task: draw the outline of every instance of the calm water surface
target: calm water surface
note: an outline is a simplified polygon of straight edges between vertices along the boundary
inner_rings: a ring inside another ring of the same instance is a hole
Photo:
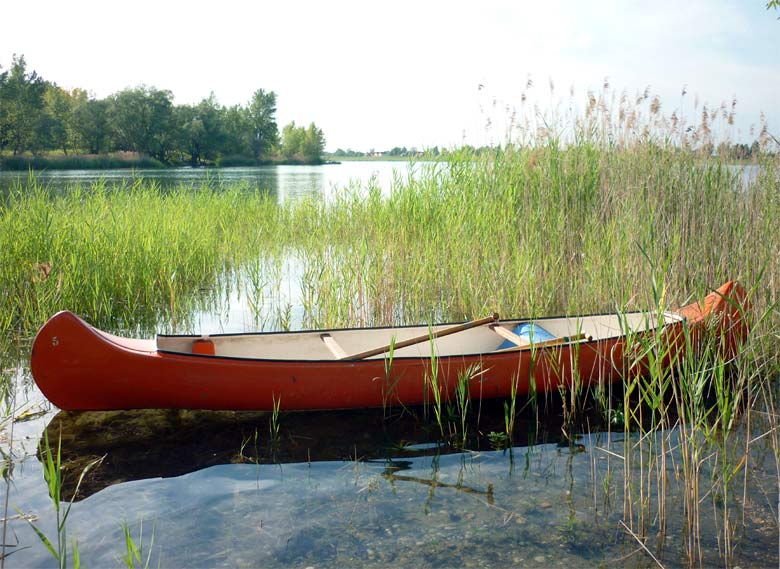
[[[420,410],[383,412],[282,414],[280,443],[269,445],[269,417],[265,414],[234,415],[214,413],[160,412],[65,414],[52,407],[35,388],[27,368],[28,354],[23,344],[18,359],[3,360],[2,371],[16,386],[13,427],[6,419],[0,433],[0,448],[6,457],[9,500],[6,546],[8,567],[49,567],[56,563],[27,522],[32,520],[51,540],[56,540],[55,518],[37,451],[47,425],[54,445],[61,436],[66,496],[72,496],[81,468],[103,456],[81,488],[68,519],[68,545],[77,540],[84,567],[122,566],[125,544],[121,525],[127,524],[136,542],[152,553],[150,566],[175,567],[386,567],[510,567],[653,566],[652,561],[618,523],[627,520],[623,501],[626,450],[642,448],[638,437],[586,431],[573,445],[558,446],[561,425],[547,423],[545,432],[531,432],[536,419],[530,408],[519,422],[517,440],[538,443],[497,451],[486,435],[503,430],[503,408],[486,406],[464,449],[438,445],[438,428]],[[273,192],[281,201],[308,195],[331,195],[336,187],[373,181],[387,193],[396,177],[408,176],[411,167],[405,163],[347,162],[341,165],[203,170],[50,172],[40,177],[55,190],[96,180],[130,183],[138,175],[169,185],[240,181]],[[212,332],[301,327],[302,261],[292,257],[263,264],[263,290],[253,290],[246,275],[232,276],[214,308],[195,313],[186,325],[163,324],[163,328]],[[749,496],[739,550],[741,567],[777,565],[777,485],[771,453],[760,445],[752,446],[752,487],[762,488],[761,495]],[[667,461],[669,511],[664,566],[684,566],[680,461]],[[717,533],[719,512],[707,501],[702,510],[702,549],[709,564],[719,564]],[[17,173],[0,173],[0,189],[9,187]],[[639,462],[628,467],[637,482]],[[658,508],[651,498],[649,511]]]
[[[102,181],[108,184],[130,185],[137,179],[154,180],[164,187],[187,185],[218,187],[223,184],[242,183],[254,188],[265,190],[283,200],[315,195],[330,196],[335,189],[355,184],[367,185],[373,181],[386,192],[391,190],[394,178],[404,179],[411,172],[418,171],[425,163],[410,163],[399,161],[349,161],[338,164],[330,164],[315,166],[283,166],[243,167],[216,169],[201,168],[143,169],[135,170],[125,169],[103,170],[44,171],[34,174],[38,180],[54,190],[64,190],[76,184],[84,186]],[[7,190],[18,180],[26,181],[28,174],[24,172],[0,171],[0,191]]]

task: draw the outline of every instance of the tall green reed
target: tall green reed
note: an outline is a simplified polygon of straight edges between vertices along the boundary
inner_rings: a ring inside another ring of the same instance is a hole
[[[50,447],[48,432],[45,432],[42,444],[39,449],[42,461],[44,478],[47,484],[49,494],[54,508],[57,534],[55,545],[51,540],[34,522],[28,519],[28,523],[39,539],[56,561],[59,567],[63,569],[68,566],[69,555],[74,567],[80,567],[80,554],[77,541],[73,539],[69,547],[67,536],[67,523],[72,505],[72,501],[63,507],[61,494],[63,485],[62,476],[61,449],[61,440],[58,440],[56,451]],[[102,457],[86,465],[80,474],[74,492],[74,496],[77,494],[84,478],[91,469],[101,462]]]
[[[126,325],[137,323],[152,325],[162,313],[185,316],[204,291],[213,290],[223,272],[255,255],[254,241],[276,217],[262,213],[275,208],[268,198],[240,187],[220,190],[205,188],[179,188],[165,191],[155,183],[138,180],[128,187],[113,187],[100,181],[88,187],[76,186],[63,193],[53,193],[33,178],[26,183],[19,182],[0,202],[0,285],[7,292],[0,298],[1,332],[31,332],[55,311],[65,308],[89,315],[93,322]],[[266,218],[259,225],[256,217]]]

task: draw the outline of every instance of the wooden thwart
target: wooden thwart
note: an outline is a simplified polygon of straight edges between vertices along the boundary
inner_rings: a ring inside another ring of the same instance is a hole
[[[512,342],[518,346],[527,346],[532,343],[511,331],[503,327],[498,324],[493,324],[489,326],[491,330],[503,338]]]
[[[328,333],[323,333],[320,337],[336,359],[344,359],[348,356],[346,353],[334,338]]]
[[[428,341],[432,338],[438,338],[490,323],[497,322],[499,318],[498,313],[494,313],[492,316],[448,327],[438,331],[397,342],[338,359],[352,359],[359,360],[388,352],[391,348],[398,349]]]

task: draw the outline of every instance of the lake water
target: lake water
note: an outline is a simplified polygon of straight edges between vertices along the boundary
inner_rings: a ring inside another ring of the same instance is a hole
[[[384,161],[346,161],[339,164],[330,164],[315,166],[282,166],[244,167],[217,169],[183,167],[168,169],[138,169],[47,171],[38,172],[34,175],[43,184],[55,191],[64,191],[75,184],[87,185],[100,181],[110,184],[128,185],[138,178],[154,180],[164,187],[187,185],[218,187],[222,184],[242,183],[250,187],[267,191],[282,201],[308,196],[322,196],[327,199],[335,190],[357,184],[363,186],[373,183],[380,187],[384,193],[391,191],[395,179],[404,180],[432,163],[424,162]],[[0,170],[0,194],[9,190],[19,180],[25,181],[29,175],[25,172],[7,171]],[[732,166],[733,171],[740,173],[744,186],[749,186],[761,172],[758,165]]]
[[[367,185],[373,181],[386,192],[392,188],[394,178],[404,179],[410,172],[418,171],[424,163],[413,164],[401,161],[346,161],[339,164],[328,164],[316,166],[275,166],[214,169],[185,167],[168,169],[138,169],[48,171],[36,172],[36,177],[40,182],[55,191],[63,191],[74,184],[87,185],[100,181],[110,184],[129,185],[136,179],[154,180],[164,187],[175,187],[181,185],[188,185],[217,187],[222,184],[242,183],[250,187],[267,191],[281,200],[293,199],[313,195],[329,197],[335,189],[347,187],[353,184]],[[0,171],[0,192],[9,190],[17,180],[25,181],[29,175],[25,172]]]
[[[438,426],[424,409],[395,409],[347,413],[282,413],[280,441],[270,442],[268,414],[193,413],[164,411],[76,414],[58,413],[35,388],[27,366],[29,348],[21,346],[17,355],[4,358],[0,370],[16,387],[13,422],[3,421],[0,446],[6,459],[6,562],[9,567],[50,567],[57,563],[30,526],[30,521],[56,543],[56,520],[37,451],[47,426],[53,446],[61,436],[65,497],[73,496],[83,467],[102,458],[82,483],[67,522],[67,547],[76,539],[84,567],[122,566],[126,552],[123,523],[155,567],[554,567],[653,566],[653,562],[622,522],[639,532],[641,524],[627,514],[623,494],[644,491],[642,464],[655,463],[653,474],[668,480],[663,564],[668,567],[688,566],[684,554],[684,480],[674,454],[659,471],[658,449],[638,434],[610,433],[583,423],[573,444],[561,444],[560,403],[551,402],[542,409],[541,430],[536,431],[537,407],[526,406],[515,428],[514,446],[506,450],[496,435],[505,429],[502,404],[481,407],[478,422],[469,426],[466,445],[442,444]],[[203,170],[50,172],[39,175],[55,191],[67,191],[68,184],[99,181],[130,183],[134,177],[152,178],[165,185],[240,182],[272,192],[280,201],[310,195],[328,196],[343,185],[376,183],[387,193],[395,180],[422,166],[395,162],[346,162],[340,165]],[[750,447],[750,488],[762,488],[739,509],[739,566],[777,566],[777,482],[771,450],[765,438]],[[279,328],[280,313],[289,305],[292,328],[300,324],[300,265],[292,258],[272,269],[274,291],[258,313],[249,309],[246,287],[230,286],[216,310],[193,315],[193,327],[208,332]],[[722,564],[718,535],[723,512],[709,497],[701,508],[701,549],[706,565]],[[648,516],[649,549],[656,552],[657,519]],[[19,174],[2,172],[0,188],[8,188]],[[648,491],[647,512],[658,512],[658,500]],[[666,432],[668,449],[676,446],[678,432]],[[702,481],[711,475],[703,464]]]

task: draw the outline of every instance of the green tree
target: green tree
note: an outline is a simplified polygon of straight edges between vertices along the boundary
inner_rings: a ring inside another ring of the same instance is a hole
[[[202,100],[197,106],[183,108],[185,121],[182,127],[187,150],[190,155],[191,163],[196,166],[203,159],[214,161],[222,148],[225,137],[223,122],[223,114],[214,94],[212,92],[209,97]]]
[[[251,132],[250,144],[253,156],[257,160],[266,155],[278,143],[278,129],[275,117],[276,109],[276,95],[273,91],[267,92],[259,88],[253,95],[248,106],[248,121]]]
[[[284,127],[282,132],[281,151],[283,157],[287,160],[298,158],[301,153],[304,141],[305,133],[304,129],[297,127],[293,121]]]
[[[276,94],[272,91],[256,90],[246,105],[237,105],[227,108],[220,106],[213,93],[198,104],[174,106],[172,92],[142,85],[122,90],[105,99],[97,99],[82,89],[67,91],[52,83],[46,82],[33,71],[28,73],[24,56],[14,56],[11,70],[0,70],[0,151],[10,146],[15,154],[29,150],[36,152],[59,149],[67,155],[75,149],[84,150],[94,154],[115,150],[125,150],[146,154],[167,163],[176,152],[182,160],[189,158],[193,166],[205,161],[215,161],[221,156],[242,156],[259,160],[266,158],[279,147],[279,133],[276,121]],[[312,162],[319,161],[324,150],[325,139],[321,130],[311,123],[308,128],[297,127],[291,123],[280,151],[290,159]]]
[[[13,55],[11,69],[5,74],[0,86],[0,141],[12,147],[14,155],[28,149],[32,146],[34,137],[44,110],[44,93],[46,89],[46,85],[43,79],[34,71],[28,74],[24,57]]]
[[[222,123],[224,131],[224,139],[221,148],[221,154],[226,156],[235,155],[244,155],[248,156],[251,154],[250,137],[251,128],[249,121],[248,112],[242,105],[235,105],[222,111]]]
[[[39,125],[43,122],[45,126],[45,137],[39,143],[40,149],[61,149],[66,156],[73,140],[72,129],[72,98],[70,93],[54,84],[47,84],[44,96],[45,111]],[[44,129],[39,127],[38,131],[40,135]]]
[[[305,161],[311,163],[318,163],[322,161],[322,156],[325,146],[325,139],[323,131],[312,122],[305,131],[303,139],[303,144],[301,149],[301,153]]]
[[[294,121],[284,127],[282,133],[281,152],[283,157],[287,160],[296,160],[311,163],[318,163],[322,161],[322,155],[324,151],[325,143],[325,138],[323,132],[312,121],[308,128],[301,127],[297,127]]]
[[[167,161],[171,152],[174,148],[177,135],[173,121],[172,92],[165,90],[160,90],[153,87],[140,86],[132,89],[126,89],[112,96],[110,100],[109,119],[113,128],[118,149],[144,153],[163,161]]]
[[[73,126],[74,144],[85,149],[91,154],[98,154],[107,151],[111,133],[108,114],[109,103],[106,99],[99,100],[88,96],[84,90],[75,90],[73,96]]]

